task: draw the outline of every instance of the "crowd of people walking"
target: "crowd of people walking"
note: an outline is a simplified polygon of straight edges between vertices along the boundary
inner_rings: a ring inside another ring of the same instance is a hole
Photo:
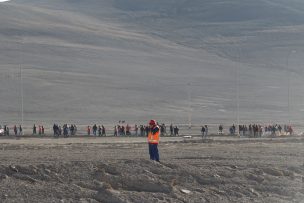
[[[109,136],[134,136],[147,137],[149,133],[150,129],[149,125],[133,125],[125,124],[125,122],[119,122],[119,124],[114,126],[113,128],[109,127],[106,128],[104,125],[100,125],[94,124],[92,126],[88,125],[85,128],[81,127],[81,132],[78,133],[77,125],[73,124],[63,124],[62,126],[58,124],[53,124],[52,130],[53,132],[53,136],[57,137],[61,136],[66,137],[78,135],[96,136],[100,137]],[[251,124],[247,125],[239,125],[238,127],[234,124],[225,128],[221,123],[218,127],[218,132],[214,133],[214,125],[212,129],[213,134],[224,135],[235,135],[251,137],[261,137],[265,135],[273,136],[284,135],[293,135],[293,128],[289,125],[281,125],[277,124],[271,125]],[[176,125],[170,124],[168,127],[165,123],[159,124],[157,123],[160,129],[160,136],[180,136],[180,128]],[[19,136],[23,135],[23,129],[21,125],[18,126],[16,125],[9,127],[7,125],[1,126],[0,124],[0,135],[4,136],[8,136],[12,135]],[[32,131],[31,135],[45,135],[45,129],[43,125],[39,125],[33,124]],[[210,130],[208,125],[202,125],[200,129],[200,133],[202,137],[206,137],[210,134]],[[185,133],[185,128],[183,132]],[[193,133],[193,129],[191,132]],[[9,132],[12,131],[13,133]]]
[[[0,124],[0,135],[6,136],[10,136],[11,135],[10,132],[10,128],[6,125],[3,126],[3,128]],[[18,126],[18,128],[15,124],[12,129],[13,130],[13,134],[16,136],[18,136],[23,135],[23,129],[21,125]]]
[[[56,124],[54,124],[53,127],[53,133],[54,137],[58,137],[62,135],[65,137],[69,137],[71,135],[76,135],[77,129],[76,125],[74,124],[70,124],[72,125],[65,124],[61,127],[60,125]]]
[[[266,125],[264,126],[260,124],[250,124],[248,125],[239,125],[238,130],[240,136],[258,137],[262,137],[264,135],[278,136],[279,135],[292,135],[293,133],[293,128],[289,125],[283,125],[283,128],[281,124]],[[233,125],[229,127],[229,134],[231,135],[235,135],[237,134],[236,127],[234,124]],[[219,125],[218,131],[219,129],[219,134],[223,134],[223,125]]]

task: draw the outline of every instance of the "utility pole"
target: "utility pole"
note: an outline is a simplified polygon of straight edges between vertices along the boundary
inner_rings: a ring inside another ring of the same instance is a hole
[[[237,99],[236,97],[237,101],[237,124],[236,128],[237,128],[238,135],[240,135],[239,129],[240,121],[239,108],[240,104],[239,99],[239,91],[240,93],[239,86],[239,69],[238,65],[239,66],[238,62],[236,62],[236,95]]]
[[[188,116],[188,125],[189,129],[191,129],[192,123],[192,113],[191,100],[191,96],[192,98],[191,93],[191,82],[190,82],[187,84],[188,88],[188,100],[189,104],[187,105],[189,105]]]
[[[239,107],[240,109],[240,103],[239,99],[240,95],[240,91],[239,84],[240,86],[239,76],[240,78],[239,69],[239,48],[237,44],[235,44],[236,51],[235,60],[235,64],[234,62],[235,68],[235,77],[236,77],[235,81],[236,89],[235,88],[236,94],[236,112],[237,116],[236,131],[240,137],[239,127],[240,123],[240,112]]]
[[[22,57],[23,53],[23,39],[21,36],[20,51],[20,63],[19,67],[20,71],[20,89],[21,105],[21,125],[23,129],[24,119],[24,93],[23,89],[24,91],[23,84],[23,55]],[[22,135],[24,131],[22,129]]]
[[[288,87],[287,92],[288,96],[287,100],[288,98],[288,123],[290,127],[291,122],[290,107],[290,80],[291,72],[289,68],[289,59],[292,54],[292,53],[296,53],[296,50],[291,50],[288,52],[286,64],[287,66],[287,72],[288,76],[287,77]]]

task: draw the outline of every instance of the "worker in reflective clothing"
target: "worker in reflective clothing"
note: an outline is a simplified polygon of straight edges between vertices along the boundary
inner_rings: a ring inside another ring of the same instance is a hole
[[[149,125],[150,126],[148,134],[148,139],[149,149],[150,159],[159,162],[159,157],[158,146],[160,133],[160,129],[155,120],[150,120]]]

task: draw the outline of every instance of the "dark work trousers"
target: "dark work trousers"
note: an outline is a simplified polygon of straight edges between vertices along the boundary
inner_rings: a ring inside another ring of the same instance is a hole
[[[159,155],[158,148],[158,144],[153,144],[149,143],[149,149],[150,159],[153,160],[160,162],[159,161]]]

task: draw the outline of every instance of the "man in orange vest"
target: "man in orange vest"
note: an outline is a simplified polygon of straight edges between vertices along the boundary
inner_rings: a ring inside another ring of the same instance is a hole
[[[160,132],[159,126],[157,124],[155,120],[150,120],[149,125],[150,126],[148,134],[148,139],[149,149],[150,159],[159,162],[159,156],[158,147]]]

